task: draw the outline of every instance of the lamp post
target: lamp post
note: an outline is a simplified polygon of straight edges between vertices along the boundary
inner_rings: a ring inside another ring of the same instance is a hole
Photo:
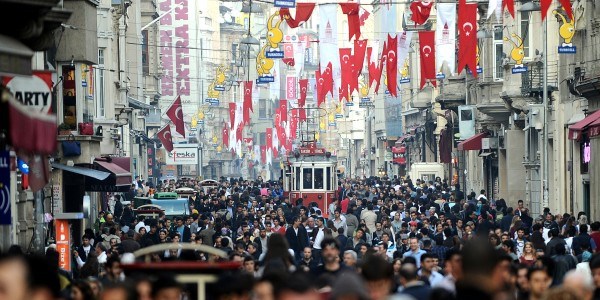
[[[543,22],[543,83],[542,99],[543,101],[543,125],[544,123],[542,134],[542,167],[541,165],[542,173],[542,197],[541,206],[539,212],[542,212],[544,208],[549,206],[549,196],[548,177],[549,179],[548,164],[548,120],[547,116],[548,110],[548,69],[547,71],[548,57],[547,26],[547,22],[548,18],[545,18]],[[539,4],[530,1],[523,4],[520,11],[527,12],[541,11]]]

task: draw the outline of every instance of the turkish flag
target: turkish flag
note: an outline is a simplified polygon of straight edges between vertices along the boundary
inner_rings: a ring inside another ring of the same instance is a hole
[[[242,127],[241,125],[236,128],[236,139],[237,141],[241,141],[243,137],[243,125]]]
[[[322,106],[320,105],[325,102],[325,84],[324,86],[325,81],[321,74],[320,70],[317,69],[315,72],[315,87],[317,102],[317,107],[318,107]]]
[[[340,62],[341,74],[341,83],[339,95],[340,101],[344,99],[350,102],[349,91],[349,87],[351,78],[354,72],[352,68],[352,59],[351,61],[352,53],[352,48],[340,48],[339,51]]]
[[[376,70],[380,73],[377,76],[378,80],[374,91],[377,95],[378,93],[379,87],[381,83],[381,76],[383,72],[383,66],[387,59],[387,51],[388,53],[387,46],[387,41],[385,41],[383,47],[379,60],[379,64]]]
[[[386,64],[387,82],[387,87],[389,92],[392,97],[397,97],[397,52],[396,54],[397,48],[397,35],[393,38],[388,33],[387,42],[387,60]]]
[[[551,0],[541,0],[540,2],[542,18],[542,22],[544,20],[547,14],[547,12],[553,1]],[[563,8],[571,20],[573,19],[573,14],[571,5],[570,0],[559,0]]]
[[[222,130],[222,137],[224,148],[226,148],[226,150],[229,146],[229,129],[226,123],[224,123]]]
[[[253,81],[245,81],[244,84],[244,92],[243,113],[243,120],[244,124],[249,124],[250,120],[250,111],[253,111],[252,102],[252,89]]]
[[[299,121],[299,110],[305,110],[302,108],[298,108],[300,109],[296,109],[292,110],[292,119],[290,123],[290,135],[292,139],[295,139],[297,135],[296,133]]]
[[[170,126],[168,123],[166,126],[157,133],[157,135],[159,139],[167,151],[167,152],[171,152],[173,149],[173,144]]]
[[[304,108],[300,108],[298,109],[299,111],[299,121],[302,122],[306,121],[306,110]]]
[[[276,127],[279,124],[281,124],[281,115],[280,108],[277,108],[275,111],[274,123]]]
[[[291,16],[291,14],[288,8],[280,8],[279,13],[281,18],[286,20],[287,23],[290,28],[295,28],[301,25],[309,19],[315,7],[315,3],[296,3],[296,13],[295,18]]]
[[[500,0],[504,2],[502,2],[502,6],[503,8],[506,7],[506,8],[514,20],[515,13],[514,6],[514,0]]]
[[[419,51],[420,55],[421,80],[420,85],[421,90],[425,85],[427,80],[429,79],[433,86],[436,86],[435,54],[435,31],[420,31],[419,34],[420,47]]]
[[[429,0],[424,0],[420,1],[416,1],[411,3],[410,5],[410,9],[412,12],[411,20],[415,22],[415,25],[421,25],[425,23],[428,19],[430,15],[431,10],[433,6],[433,1]]]
[[[359,12],[360,8],[359,3],[339,3],[343,14],[346,14],[348,19],[349,39],[350,41],[354,35],[356,39],[360,38],[361,33],[360,28],[361,24],[359,16]]]
[[[473,76],[477,78],[477,51],[476,53],[477,45],[477,32],[476,28],[477,24],[477,3],[472,3],[466,4],[465,1],[460,1],[458,9],[458,19],[459,41],[458,61],[457,72],[460,73],[467,65]]]
[[[230,102],[229,105],[229,110],[230,124],[230,128],[234,128],[236,124],[235,123],[236,104],[237,103],[231,102]]]
[[[370,13],[365,9],[361,7],[360,9],[359,16],[360,25],[363,26],[364,26],[366,21],[370,15]]]
[[[298,100],[298,104],[299,108],[303,108],[305,106],[307,94],[308,84],[308,79],[300,79],[299,82],[300,93],[300,97]]]
[[[372,52],[372,47],[368,47],[367,50],[367,57],[369,57],[368,67],[369,73],[369,87],[371,87],[374,81],[375,81],[379,82],[381,77],[381,70],[376,62],[370,60]],[[379,85],[378,83],[377,86]]]
[[[350,94],[354,91],[358,91],[358,80],[362,72],[364,64],[365,56],[367,48],[367,39],[363,40],[354,40],[354,52],[352,58],[352,64],[353,72],[350,83]]]
[[[260,148],[261,158],[261,162],[262,164],[266,164],[266,155],[267,149],[265,145],[261,145]]]
[[[267,149],[272,149],[273,147],[272,138],[273,140],[273,129],[271,128],[266,128],[266,143]]]
[[[326,68],[324,73],[322,73],[322,77],[323,77],[325,81],[324,84],[326,89],[325,96],[328,92],[329,93],[333,96],[333,88],[334,90],[333,84],[334,80],[333,79],[333,67],[332,62],[329,62]]]
[[[175,124],[175,128],[176,132],[180,134],[185,138],[185,129],[183,117],[183,110],[180,96],[178,96],[173,103],[166,113],[170,120]]]
[[[288,107],[287,100],[285,100],[281,99],[279,105],[281,117],[281,121],[283,122],[287,122],[288,120],[288,112],[287,105]]]

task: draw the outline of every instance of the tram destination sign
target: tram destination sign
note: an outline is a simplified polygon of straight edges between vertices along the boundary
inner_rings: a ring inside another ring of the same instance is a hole
[[[323,148],[300,148],[299,150],[300,154],[305,155],[325,155],[325,149]]]

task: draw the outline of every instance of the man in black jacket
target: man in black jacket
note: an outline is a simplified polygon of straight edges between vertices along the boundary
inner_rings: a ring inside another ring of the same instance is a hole
[[[183,220],[180,216],[176,217],[176,225],[175,229],[181,236],[181,242],[185,243],[189,243],[190,242],[191,234],[190,228],[184,225]]]
[[[290,249],[294,250],[296,261],[300,260],[302,256],[302,252],[305,247],[309,246],[308,239],[308,235],[306,230],[304,226],[302,226],[302,217],[296,216],[294,219],[292,226],[288,227],[286,231],[286,238],[289,244]]]

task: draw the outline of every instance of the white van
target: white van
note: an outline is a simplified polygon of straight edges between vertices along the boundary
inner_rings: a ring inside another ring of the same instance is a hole
[[[427,182],[431,181],[435,181],[435,177],[445,178],[445,174],[444,164],[440,163],[426,163],[421,162],[419,163],[413,163],[409,172],[410,177],[414,183],[417,178]]]

